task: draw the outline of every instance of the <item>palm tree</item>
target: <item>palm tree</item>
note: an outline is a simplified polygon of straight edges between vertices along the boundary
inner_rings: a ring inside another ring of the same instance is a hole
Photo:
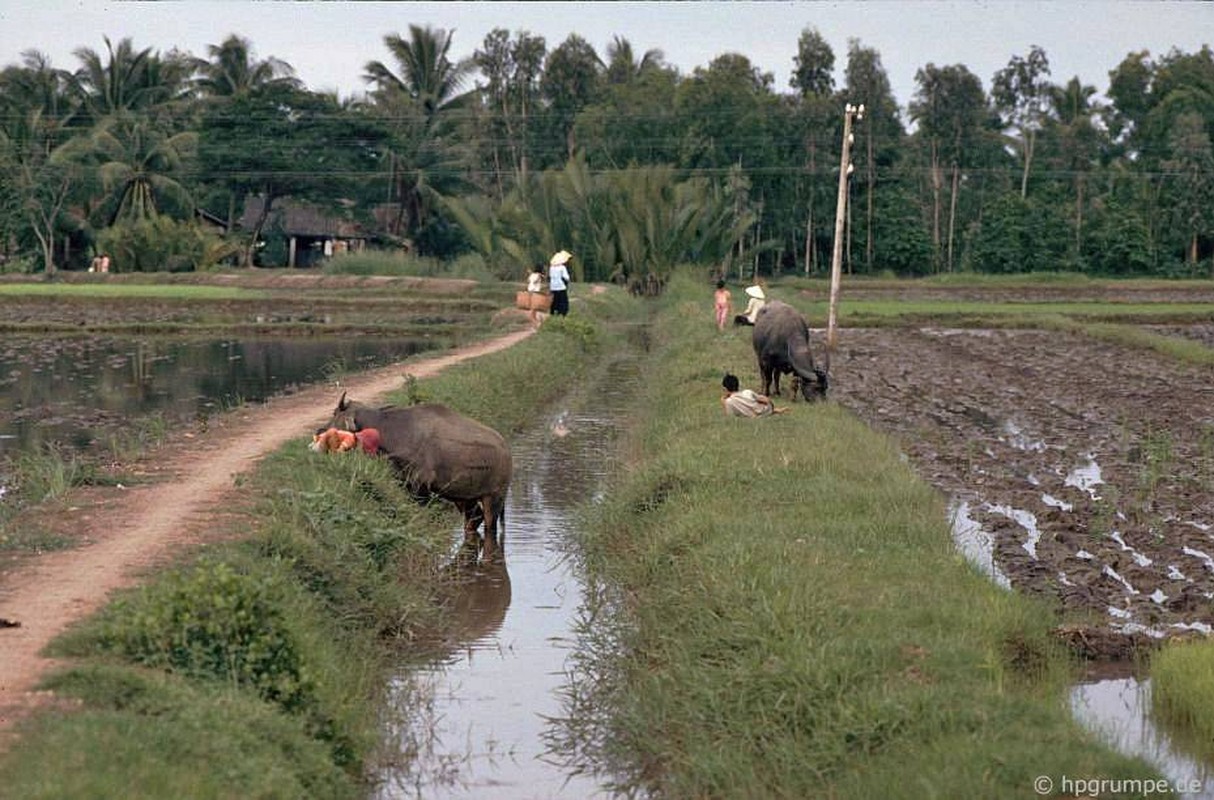
[[[81,177],[80,171],[64,154],[65,144],[70,138],[78,107],[70,90],[72,76],[66,71],[54,68],[48,56],[36,50],[22,52],[22,63],[0,70],[0,170],[5,177],[0,186],[0,205],[6,213],[0,221],[0,227],[20,240],[30,235],[38,240],[46,274],[53,275],[55,268],[55,244],[62,229],[66,207]]]
[[[188,89],[189,79],[195,60],[175,52],[163,58],[149,48],[136,51],[130,38],[121,39],[116,49],[108,37],[104,37],[107,53],[105,58],[90,48],[79,48],[74,53],[83,66],[73,75],[74,89],[95,121],[120,112],[151,109],[161,104],[180,99]]]
[[[447,57],[452,44],[452,32],[426,27],[410,25],[410,37],[407,41],[398,34],[389,35],[383,40],[400,65],[399,76],[378,60],[366,63],[365,81],[374,84],[377,97],[403,95],[418,104],[427,120],[433,122],[443,108],[467,96],[459,94],[462,86],[474,67],[471,60],[453,62]]]
[[[22,62],[20,66],[8,66],[0,74],[0,102],[6,110],[21,113],[33,110],[38,110],[65,123],[74,115],[77,106],[70,94],[71,76],[69,72],[53,67],[49,56],[37,50],[27,50],[22,53]],[[9,113],[0,118],[0,124],[11,117]]]
[[[210,61],[199,59],[195,62],[199,75],[195,83],[200,92],[205,96],[219,98],[244,96],[254,92],[301,88],[301,84],[295,76],[293,67],[288,63],[273,57],[258,61],[254,59],[250,41],[233,33],[220,44],[208,46]]]
[[[98,174],[104,190],[109,196],[106,224],[111,225],[123,220],[141,220],[155,217],[171,206],[180,214],[192,213],[193,203],[189,193],[175,178],[196,146],[198,134],[191,132],[166,134],[146,118],[118,114],[101,123],[88,140],[88,156],[98,162]]]
[[[605,74],[606,82],[611,85],[632,83],[651,69],[660,69],[664,64],[664,53],[659,49],[648,49],[638,61],[635,57],[632,46],[628,39],[617,35],[607,47],[607,64]]]
[[[385,43],[399,64],[399,75],[380,61],[367,62],[365,80],[375,86],[372,95],[375,110],[384,117],[392,134],[387,153],[391,177],[390,201],[397,203],[398,211],[393,233],[416,235],[425,228],[445,184],[450,184],[459,173],[457,168],[465,160],[462,153],[447,143],[456,137],[448,136],[456,111],[467,107],[475,96],[473,92],[460,93],[463,83],[475,66],[470,59],[453,62],[447,57],[452,43],[451,32],[411,24],[408,41],[399,35],[385,36]]]

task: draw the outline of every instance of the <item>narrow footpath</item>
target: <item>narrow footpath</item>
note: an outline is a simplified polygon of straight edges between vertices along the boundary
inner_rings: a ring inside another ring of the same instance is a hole
[[[141,574],[188,546],[225,536],[219,517],[240,499],[236,477],[254,467],[258,460],[294,438],[308,437],[328,419],[342,390],[362,402],[375,402],[402,385],[406,374],[425,379],[451,365],[513,346],[534,333],[528,328],[431,358],[399,363],[349,377],[338,385],[319,385],[254,406],[244,407],[215,421],[208,431],[189,437],[173,437],[173,444],[156,449],[152,480],[135,486],[91,489],[86,502],[69,506],[65,519],[55,521],[59,528],[72,531],[85,545],[33,557],[0,577],[0,618],[19,623],[19,627],[0,628],[0,749],[10,735],[13,722],[54,698],[49,693],[35,691],[42,676],[57,664],[40,654],[44,647],[74,622],[99,609],[112,591],[136,584]]]

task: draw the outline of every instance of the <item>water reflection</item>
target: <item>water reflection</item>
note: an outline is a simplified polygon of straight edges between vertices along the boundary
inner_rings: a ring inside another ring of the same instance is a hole
[[[563,710],[561,697],[577,642],[573,632],[583,603],[584,587],[565,548],[577,508],[597,495],[612,466],[617,415],[622,413],[636,379],[635,363],[626,360],[615,363],[585,397],[572,398],[512,443],[515,473],[506,511],[505,569],[496,574],[479,565],[450,568],[455,580],[449,608],[457,620],[458,638],[446,653],[413,678],[403,677],[397,690],[415,702],[422,697],[427,710],[403,738],[414,762],[382,775],[380,798],[412,797],[585,798],[608,796],[591,774],[571,774],[563,759],[549,753],[550,730]]]
[[[362,370],[399,360],[436,345],[432,340],[366,337],[199,339],[172,337],[32,337],[8,335],[0,352],[0,457],[50,440],[82,449],[108,432],[131,426],[136,419],[159,415],[169,422],[191,421],[243,402],[258,402],[298,385],[316,382],[341,372]]]
[[[1149,716],[1151,688],[1151,681],[1131,675],[1117,675],[1078,684],[1072,688],[1070,698],[1072,712],[1086,727],[1099,733],[1109,744],[1124,754],[1140,757],[1151,763],[1174,785],[1198,781],[1205,787],[1202,791],[1184,794],[1189,798],[1214,799],[1214,770],[1178,751],[1166,734],[1154,725]]]
[[[439,661],[450,664],[462,657],[471,659],[473,651],[496,636],[504,621],[512,599],[512,583],[505,564],[499,561],[478,561],[476,552],[463,549],[447,568],[441,601],[450,621],[449,638],[442,650],[448,654]]]

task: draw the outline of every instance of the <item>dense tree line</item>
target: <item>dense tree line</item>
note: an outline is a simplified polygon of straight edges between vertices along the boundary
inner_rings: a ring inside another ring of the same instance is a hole
[[[739,53],[725,53],[687,75],[666,64],[660,51],[637,52],[618,36],[602,55],[576,34],[550,50],[543,37],[495,29],[467,60],[452,60],[452,33],[417,25],[383,40],[391,59],[365,64],[366,94],[353,100],[307,90],[281,60],[255,58],[250,41],[233,35],[200,57],[105,40],[105,52],[77,49],[75,71],[60,69],[35,50],[0,72],[0,258],[45,269],[82,266],[96,250],[119,252],[123,268],[192,269],[229,257],[252,264],[275,202],[307,200],[380,231],[386,240],[441,259],[475,252],[502,275],[515,274],[557,248],[574,250],[582,277],[658,288],[677,262],[712,263],[732,272],[823,274],[830,267],[845,103],[866,106],[854,127],[846,236],[846,269],[856,273],[1014,272],[1067,269],[1103,275],[1204,275],[1214,272],[1214,62],[1209,46],[1196,53],[1130,53],[1109,75],[1106,104],[1076,78],[1055,84],[1043,49],[1015,56],[985,84],[964,65],[925,65],[916,72],[916,93],[905,110],[896,104],[878,52],[849,41],[842,86],[835,86],[836,53],[815,29],[803,30],[786,90]],[[198,208],[233,227],[249,197],[260,197],[261,215],[238,234],[217,238],[199,228]]]

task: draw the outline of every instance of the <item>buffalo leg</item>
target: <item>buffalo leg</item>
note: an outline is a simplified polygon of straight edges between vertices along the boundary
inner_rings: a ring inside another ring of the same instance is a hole
[[[771,397],[771,389],[772,377],[774,370],[762,364],[760,368],[763,385],[763,394]]]
[[[478,506],[480,515],[484,522],[484,543],[483,560],[487,562],[493,562],[501,559],[500,550],[500,543],[498,537],[498,508],[493,495],[485,495],[480,500]]]
[[[465,544],[469,549],[473,548],[480,549],[481,543],[478,529],[484,521],[484,515],[479,503],[475,501],[464,501],[459,506],[464,515],[464,530]]]

